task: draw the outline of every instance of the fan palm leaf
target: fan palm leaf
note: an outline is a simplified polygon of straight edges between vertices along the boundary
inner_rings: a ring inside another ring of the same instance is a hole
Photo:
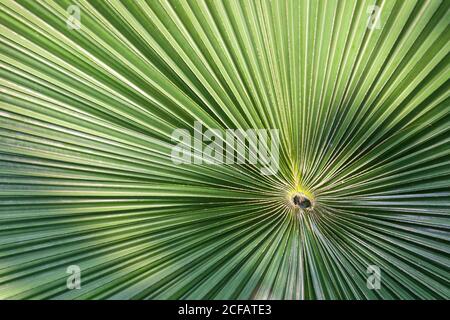
[[[0,299],[449,299],[450,206],[449,89],[450,1],[409,1],[379,0],[344,1],[326,0],[296,1],[236,0],[218,1],[152,0],[58,1],[0,0],[0,74]],[[171,158],[173,131],[178,128],[192,130],[196,122],[208,129],[277,129],[280,136],[279,167],[275,175],[262,175],[258,165],[175,164]],[[74,265],[81,269],[81,289],[67,289],[67,267]],[[380,269],[380,288],[371,288],[368,283],[373,267]]]

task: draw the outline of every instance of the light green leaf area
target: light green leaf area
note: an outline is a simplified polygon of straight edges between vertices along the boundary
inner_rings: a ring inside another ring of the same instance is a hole
[[[88,0],[0,0],[0,299],[450,299],[450,86],[450,2],[445,0],[344,0]],[[195,121],[209,129],[279,129],[279,171],[271,175],[261,174],[261,164],[177,164],[171,160],[172,131],[182,128],[193,134]],[[69,289],[67,267],[75,265],[81,269],[81,289]],[[302,210],[291,201],[297,192],[311,199],[312,206]],[[79,10],[79,28],[70,27],[73,19],[72,4]],[[372,287],[374,265],[379,269],[379,288]]]

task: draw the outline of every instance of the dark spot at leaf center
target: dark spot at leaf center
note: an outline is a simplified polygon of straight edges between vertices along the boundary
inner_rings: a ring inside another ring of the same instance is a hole
[[[294,204],[295,205],[302,209],[312,208],[311,207],[311,202],[307,197],[300,195],[295,195],[292,200]]]

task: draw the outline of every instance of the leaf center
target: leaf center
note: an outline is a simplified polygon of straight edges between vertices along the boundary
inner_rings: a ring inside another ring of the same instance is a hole
[[[295,194],[292,199],[292,202],[293,204],[301,209],[308,209],[312,208],[312,203],[310,199],[303,194],[299,193],[300,194]]]

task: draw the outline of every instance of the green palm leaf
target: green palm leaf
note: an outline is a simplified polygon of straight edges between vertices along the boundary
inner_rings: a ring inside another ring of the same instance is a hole
[[[58,1],[0,0],[0,59],[1,67],[0,134],[0,299],[375,299],[448,299],[450,203],[449,93],[450,1],[339,1],[331,0],[291,1],[239,0]],[[261,175],[259,165],[177,165],[171,161],[172,133],[177,127],[191,131],[196,121],[211,129],[279,129],[280,139],[280,160],[277,175]],[[67,266],[80,266],[82,288],[70,290],[67,286]],[[375,290],[368,285],[371,265],[381,269],[380,288]],[[291,201],[297,193],[309,199],[312,207],[301,210]],[[81,25],[71,25],[72,4],[79,10]],[[379,25],[370,25],[374,8],[380,9]]]

